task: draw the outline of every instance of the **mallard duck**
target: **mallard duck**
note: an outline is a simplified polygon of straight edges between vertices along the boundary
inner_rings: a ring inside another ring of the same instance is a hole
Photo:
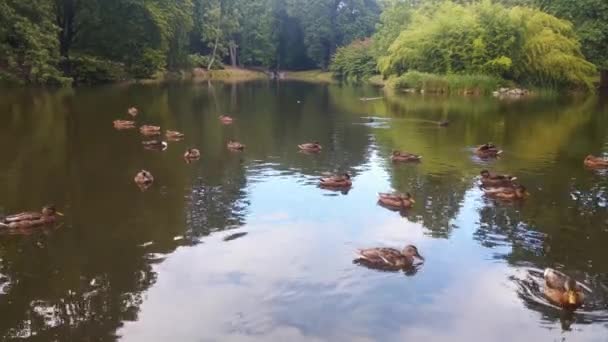
[[[486,143],[477,147],[475,151],[475,154],[481,158],[493,158],[497,157],[502,154],[502,150],[499,150],[494,144],[490,143]]]
[[[133,129],[135,128],[135,124],[133,121],[123,120],[114,120],[113,122],[114,128],[120,130]]]
[[[584,162],[585,166],[592,168],[608,168],[608,159],[601,157],[596,157],[592,155],[588,155],[585,159]]]
[[[199,150],[195,148],[190,148],[185,152],[184,157],[187,161],[189,161],[196,160],[200,158],[201,154]]]
[[[298,146],[300,150],[305,152],[316,153],[321,152],[322,148],[322,147],[319,142],[316,141],[311,143],[306,143],[298,145]]]
[[[396,162],[417,162],[421,161],[422,157],[421,156],[412,154],[407,152],[397,151],[393,151],[391,158],[391,161]]]
[[[239,142],[232,140],[230,140],[227,144],[228,149],[235,151],[242,151],[247,147]]]
[[[219,118],[220,122],[225,125],[229,125],[233,123],[234,121],[235,120],[231,117],[226,115],[220,115]]]
[[[416,257],[422,261],[426,260],[419,253],[417,247],[408,244],[402,251],[392,248],[375,248],[358,250],[358,260],[364,261],[366,263],[380,267],[384,266],[398,268],[402,269],[412,267]]]
[[[502,200],[512,201],[517,200],[522,200],[526,198],[530,195],[526,188],[522,185],[516,185],[518,186],[504,187],[500,187],[487,189],[483,189],[486,195]]]
[[[11,229],[24,229],[42,226],[51,224],[56,221],[58,216],[63,216],[63,214],[57,211],[54,205],[47,205],[42,208],[41,212],[25,212],[13,215],[0,219],[0,228]]]
[[[322,178],[320,180],[320,186],[322,187],[335,188],[348,188],[352,186],[351,176],[347,173],[345,173],[341,175],[336,175],[328,177]]]
[[[135,107],[130,107],[128,110],[128,114],[134,117],[138,115],[139,112],[137,108]]]
[[[147,141],[143,141],[142,144],[143,145],[145,149],[149,150],[160,151],[164,151],[168,148],[168,143],[164,141],[158,140],[151,140]]]
[[[168,140],[172,140],[175,141],[183,139],[186,136],[182,133],[177,131],[167,130],[165,134],[165,135]]]
[[[547,298],[563,307],[571,309],[575,309],[581,306],[584,301],[584,294],[581,286],[579,286],[575,280],[568,276],[560,272],[550,268],[547,268],[544,273],[545,285],[544,292]]]
[[[413,207],[415,201],[409,192],[405,194],[397,194],[379,193],[379,203],[390,208],[399,209],[407,209]]]
[[[161,128],[158,126],[144,125],[139,128],[141,134],[142,134],[146,136],[153,136],[160,135],[161,133]]]
[[[148,187],[149,186],[154,182],[154,178],[150,172],[145,170],[142,170],[138,172],[134,178],[134,181],[137,185],[142,186]]]
[[[503,175],[490,173],[488,170],[482,170],[480,174],[481,176],[481,182],[483,186],[488,187],[513,187],[514,183],[513,182],[518,178],[508,175]]]

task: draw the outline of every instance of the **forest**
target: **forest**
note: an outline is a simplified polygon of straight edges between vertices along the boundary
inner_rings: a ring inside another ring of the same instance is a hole
[[[608,3],[603,0],[504,0],[500,1],[376,0],[0,0],[0,82],[6,83],[63,85],[74,83],[98,83],[151,78],[160,73],[201,68],[205,70],[218,69],[225,66],[279,70],[330,69],[337,78],[362,81],[376,74],[405,86],[433,75],[466,75],[471,79],[508,80],[521,84],[549,87],[592,89],[599,82],[608,84]]]

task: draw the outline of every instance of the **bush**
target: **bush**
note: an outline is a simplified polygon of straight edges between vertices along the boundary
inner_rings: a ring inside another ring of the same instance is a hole
[[[136,57],[134,62],[129,65],[128,71],[134,78],[138,79],[142,79],[151,78],[158,72],[163,71],[166,61],[165,54],[163,51],[152,49],[145,49],[141,55]]]
[[[401,89],[413,89],[417,91],[422,91],[430,93],[436,93],[453,94],[457,93],[466,94],[488,94],[499,88],[502,82],[501,78],[485,75],[456,75],[458,74],[442,75],[414,71],[410,71],[392,80],[390,83],[394,88]]]
[[[207,69],[211,58],[210,56],[197,54],[192,54],[188,56],[190,66],[194,68],[202,68]],[[211,68],[211,69],[215,70],[219,70],[224,69],[224,66],[222,62],[217,58],[216,58]]]
[[[91,84],[106,83],[124,80],[128,78],[125,68],[123,64],[87,55],[74,56],[70,60],[63,62],[67,64],[66,68],[69,74],[74,80],[75,83],[82,83]]]
[[[372,43],[371,39],[355,41],[349,45],[339,48],[334,55],[329,69],[334,73],[336,77],[346,80],[358,82],[369,78],[377,73],[377,67],[376,60],[372,53]]]

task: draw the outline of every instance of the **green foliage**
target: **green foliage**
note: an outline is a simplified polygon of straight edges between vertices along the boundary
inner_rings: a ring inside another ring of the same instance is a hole
[[[336,77],[347,80],[357,82],[365,80],[377,73],[377,69],[376,60],[372,53],[371,49],[372,43],[371,39],[353,41],[350,45],[339,48],[334,55],[330,67],[330,71],[332,71]]]
[[[66,61],[69,74],[74,80],[77,83],[87,83],[91,84],[115,82],[127,79],[128,75],[123,64],[98,58],[94,56],[80,55],[81,56],[71,57],[69,61]]]
[[[414,71],[410,71],[400,76],[390,80],[389,85],[398,89],[413,89],[417,91],[422,91],[430,93],[464,93],[487,94],[492,92],[500,86],[502,82],[500,78],[492,76],[475,74],[459,75],[454,74],[446,75],[441,75]]]
[[[211,61],[211,57],[206,55],[195,54],[191,54],[190,56],[189,54],[189,64],[191,67],[198,68],[207,68],[209,65]],[[212,71],[213,70],[219,70],[224,69],[224,65],[222,64],[220,60],[216,59],[211,66]]]
[[[401,74],[409,70],[441,74],[486,74],[500,76],[520,82],[542,86],[563,87],[590,87],[590,78],[596,73],[593,65],[586,61],[581,53],[579,44],[573,31],[571,24],[536,9],[521,7],[510,8],[487,1],[464,5],[447,2],[441,3],[432,10],[425,8],[416,10],[413,14],[411,23],[400,34],[389,48],[387,53],[379,58],[379,68],[385,76]]]

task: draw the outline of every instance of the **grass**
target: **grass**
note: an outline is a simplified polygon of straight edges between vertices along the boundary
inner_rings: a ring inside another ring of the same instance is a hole
[[[268,76],[264,73],[260,71],[238,68],[227,67],[220,70],[214,70],[208,71],[204,69],[197,69],[193,70],[192,74],[192,78],[197,81],[215,80],[227,82],[240,82],[264,79],[268,79]]]
[[[332,72],[327,72],[320,70],[308,70],[306,71],[289,71],[285,73],[284,79],[289,80],[293,80],[309,82],[318,83],[332,83],[336,82]]]
[[[458,74],[443,75],[426,73],[415,71],[410,71],[400,76],[389,80],[387,85],[395,89],[412,89],[421,92],[447,94],[490,94],[501,86],[504,82],[501,78],[485,75],[456,75]]]

